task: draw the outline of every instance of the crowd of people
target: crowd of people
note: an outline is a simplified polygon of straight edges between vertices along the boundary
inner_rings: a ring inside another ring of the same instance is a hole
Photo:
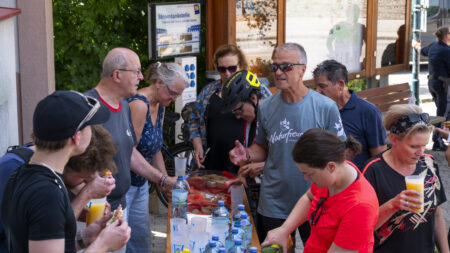
[[[221,78],[205,86],[199,94],[188,126],[195,153],[195,163],[200,169],[232,172],[238,176],[230,184],[242,184],[246,186],[258,236],[263,246],[278,243],[286,253],[289,235],[295,243],[295,231],[299,232],[305,252],[434,252],[435,247],[442,253],[450,253],[445,223],[440,205],[447,200],[437,165],[433,157],[423,153],[434,128],[428,124],[429,116],[416,105],[394,105],[383,117],[376,106],[360,98],[348,86],[348,72],[346,66],[334,60],[325,60],[313,70],[315,91],[302,82],[307,69],[307,53],[300,44],[285,43],[274,48],[270,67],[278,93],[272,94],[247,67],[245,56],[236,45],[221,45],[214,54],[214,65]],[[186,72],[177,64],[157,62],[150,65],[143,76],[138,55],[130,49],[114,48],[105,57],[100,81],[97,86],[84,94],[74,91],[56,91],[40,101],[33,114],[33,143],[10,151],[0,160],[1,252],[75,252],[84,248],[86,252],[151,252],[148,181],[154,182],[164,191],[169,191],[177,179],[168,175],[161,152],[164,138],[162,128],[165,109],[181,95],[187,84]],[[77,227],[76,220],[83,220],[84,209],[89,200],[106,196],[108,203],[102,218],[83,229]],[[405,176],[418,175],[423,178],[424,190],[423,201],[417,198],[419,192],[405,189]],[[448,28],[439,32],[439,50],[449,50],[450,34]],[[124,214],[111,223],[112,210],[121,210]],[[438,128],[439,138],[448,137],[449,130]],[[138,83],[145,79],[150,84],[138,90]],[[450,75],[448,64],[445,78]]]

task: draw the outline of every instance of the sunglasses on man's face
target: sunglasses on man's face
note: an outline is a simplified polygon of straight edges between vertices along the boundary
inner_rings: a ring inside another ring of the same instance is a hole
[[[293,67],[296,65],[303,65],[305,64],[293,63],[285,63],[279,64],[273,63],[269,65],[271,66],[270,67],[272,72],[276,72],[279,68],[282,72],[287,72],[293,70]]]
[[[230,73],[233,73],[237,71],[237,67],[239,66],[235,65],[233,66],[227,66],[229,67],[219,66],[217,68],[218,72],[222,73],[226,73],[227,69]]]

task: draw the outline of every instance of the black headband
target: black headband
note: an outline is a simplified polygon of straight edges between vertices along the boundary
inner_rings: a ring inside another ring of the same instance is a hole
[[[423,113],[421,114],[410,114],[403,116],[395,121],[394,122],[391,126],[390,128],[390,132],[394,134],[398,134],[406,132],[414,126],[418,124],[424,125],[427,126],[428,124],[429,119],[429,115],[427,113]]]

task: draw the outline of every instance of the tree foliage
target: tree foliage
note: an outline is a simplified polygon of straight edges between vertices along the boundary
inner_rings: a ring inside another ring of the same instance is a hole
[[[139,55],[143,68],[148,65],[148,21],[147,12],[148,0],[53,0],[54,35],[55,61],[56,89],[72,89],[83,91],[95,86],[100,79],[103,58],[110,49],[120,46],[132,49]]]

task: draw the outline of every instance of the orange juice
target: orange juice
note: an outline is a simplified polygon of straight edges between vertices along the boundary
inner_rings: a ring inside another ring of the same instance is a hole
[[[105,209],[106,199],[102,198],[104,199],[95,199],[91,200],[89,211],[86,215],[86,219],[87,225],[88,226],[95,221],[101,218],[103,215]]]
[[[420,200],[421,204],[421,205],[420,209],[415,208],[411,208],[414,210],[419,213],[423,212],[424,210],[424,178],[420,176],[414,175],[410,176],[405,177],[406,185],[406,189],[410,190],[414,190],[419,192],[419,194],[416,198]]]

